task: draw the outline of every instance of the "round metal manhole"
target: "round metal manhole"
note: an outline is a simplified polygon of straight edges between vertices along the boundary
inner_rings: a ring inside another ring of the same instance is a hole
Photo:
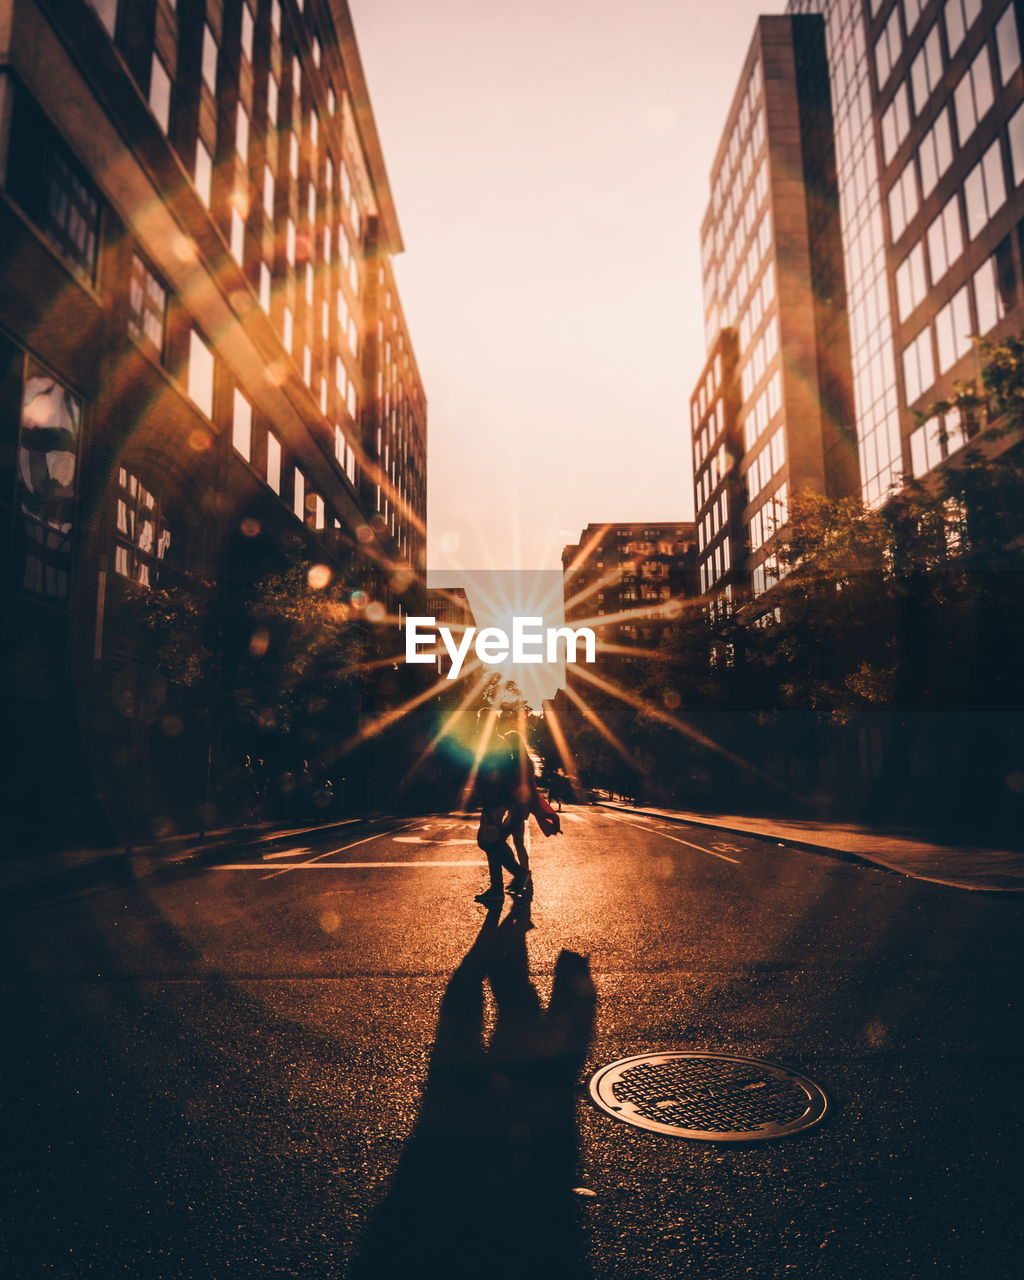
[[[784,1137],[817,1125],[827,1113],[828,1100],[819,1086],[784,1067],[767,1062],[709,1053],[659,1052],[622,1059],[603,1067],[592,1076],[589,1090],[596,1104],[615,1118],[638,1127],[671,1136],[717,1142],[754,1142]]]

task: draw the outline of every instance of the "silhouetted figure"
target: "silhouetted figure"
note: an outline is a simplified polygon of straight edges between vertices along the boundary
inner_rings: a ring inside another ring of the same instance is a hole
[[[520,903],[499,926],[497,909],[489,912],[477,939],[452,976],[445,991],[419,1117],[387,1197],[369,1231],[352,1274],[360,1280],[468,1280],[540,1277],[581,1280],[587,1275],[576,1218],[582,1207],[572,1191],[577,1182],[577,1083],[592,1032],[596,995],[586,959],[564,949],[557,959],[550,1003],[545,1010],[529,977],[525,935],[531,925],[528,906]],[[488,981],[498,1010],[490,1044],[484,1040],[484,981]]]
[[[480,761],[475,782],[474,797],[481,807],[481,815],[476,842],[488,858],[489,888],[477,896],[475,900],[489,907],[500,905],[504,897],[503,868],[514,875],[508,891],[514,896],[532,896],[532,879],[525,833],[526,823],[531,814],[535,817],[543,834],[548,836],[560,833],[560,820],[539,790],[525,739],[516,731],[501,733],[496,724],[491,743]],[[515,845],[514,855],[507,842],[510,837]]]
[[[548,799],[553,806],[557,804],[557,811],[562,811],[564,801],[571,801],[573,797],[569,780],[560,770],[556,769],[550,776],[548,786]]]

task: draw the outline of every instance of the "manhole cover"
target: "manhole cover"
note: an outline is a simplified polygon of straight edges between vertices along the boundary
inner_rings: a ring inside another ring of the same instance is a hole
[[[591,1079],[590,1095],[603,1110],[626,1123],[667,1135],[718,1142],[753,1142],[787,1136],[819,1123],[829,1106],[824,1092],[814,1083],[777,1064],[717,1054],[662,1051],[622,1059],[600,1069]]]

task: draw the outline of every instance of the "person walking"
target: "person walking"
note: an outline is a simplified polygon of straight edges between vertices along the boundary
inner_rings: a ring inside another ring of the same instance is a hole
[[[513,875],[507,891],[514,897],[529,897],[532,893],[532,876],[526,839],[526,823],[532,813],[545,836],[560,834],[561,826],[558,816],[540,792],[524,739],[515,730],[502,734],[496,724],[492,748],[481,759],[474,792],[481,806],[481,817],[476,841],[488,859],[489,888],[474,899],[488,907],[501,904],[505,893],[503,871],[508,870]],[[510,837],[515,847],[515,855],[509,845]]]

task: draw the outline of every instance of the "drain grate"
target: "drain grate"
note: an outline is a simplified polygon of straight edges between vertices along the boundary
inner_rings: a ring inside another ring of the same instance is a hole
[[[591,1079],[590,1094],[599,1107],[618,1119],[641,1128],[673,1136],[720,1142],[752,1142],[788,1136],[819,1123],[828,1109],[827,1097],[817,1085],[782,1066],[766,1062],[709,1053],[661,1052],[622,1059],[600,1069]]]

